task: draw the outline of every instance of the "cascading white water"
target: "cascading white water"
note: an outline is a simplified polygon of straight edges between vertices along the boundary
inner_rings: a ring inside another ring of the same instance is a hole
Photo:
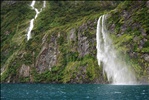
[[[31,32],[34,26],[34,21],[38,16],[38,15],[42,10],[42,9],[46,7],[46,1],[43,1],[43,5],[41,9],[40,10],[39,12],[38,9],[34,7],[35,3],[35,1],[33,0],[30,6],[33,8],[31,9],[34,9],[36,13],[35,17],[32,19],[31,19],[29,28],[27,34],[27,39],[28,41],[31,37]]]
[[[103,72],[106,72],[107,77],[108,81],[112,83],[113,84],[121,84],[125,85],[130,84],[128,85],[132,84],[136,84],[136,78],[130,67],[130,65],[129,67],[127,63],[120,58],[120,55],[118,55],[112,44],[112,40],[109,38],[105,23],[107,15],[103,15],[99,17],[97,27],[96,36],[97,46],[96,44],[97,51],[97,55],[98,65],[103,67]]]
[[[42,8],[45,8],[46,6],[46,1],[43,1],[43,7]],[[41,10],[42,10],[43,9],[41,9]]]

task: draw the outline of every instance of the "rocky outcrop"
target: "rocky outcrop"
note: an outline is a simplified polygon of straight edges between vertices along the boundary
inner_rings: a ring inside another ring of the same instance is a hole
[[[140,78],[139,76],[138,80],[148,80],[148,76],[147,78],[146,75],[149,75],[149,73],[147,72],[149,64],[148,61],[149,61],[148,48],[148,39],[147,34],[148,36],[148,31],[147,27],[149,27],[144,23],[148,23],[148,18],[143,15],[146,15],[147,13],[147,8],[149,3],[144,1],[140,1],[134,2],[133,1],[129,3],[128,2],[128,6],[131,3],[132,6],[126,8],[126,4],[121,10],[118,9],[111,13],[110,18],[108,18],[113,20],[111,21],[115,23],[113,23],[109,24],[110,29],[109,27],[111,33],[116,35],[116,39],[112,41],[118,41],[114,44],[119,46],[118,47],[121,51],[121,47],[123,48],[122,52],[124,52],[129,55],[130,58],[134,60],[133,61],[129,61],[132,62],[134,61],[135,63],[134,65],[132,65],[136,71],[137,75],[140,76],[138,75],[143,76]],[[137,69],[139,66],[140,70]],[[137,63],[139,65],[135,65]],[[115,16],[115,19],[111,19],[114,18]],[[142,73],[139,72],[143,71],[142,72]],[[144,73],[144,75],[141,74]],[[146,4],[146,8],[145,6]],[[118,38],[122,38],[120,39]],[[123,38],[123,41],[122,39]]]
[[[149,1],[148,2],[147,0],[146,5],[149,9]]]
[[[92,45],[96,42],[95,39],[96,41],[95,34],[96,31],[92,31],[97,29],[95,29],[96,21],[96,20],[93,21],[88,21],[88,22],[83,24],[79,27],[78,28],[77,32],[78,36],[77,35],[78,39],[78,49],[77,49],[79,53],[79,56],[82,57],[88,54],[92,54],[92,52],[90,52],[94,49],[92,48],[95,48],[95,45]],[[92,32],[94,33],[89,33]],[[90,35],[91,34],[93,35]]]
[[[19,75],[23,77],[29,77],[30,73],[30,67],[25,65],[26,64],[23,64],[20,69],[19,71]]]
[[[82,57],[88,54],[89,54],[89,48],[88,50],[89,46],[89,40],[88,42],[87,37],[83,36],[80,36],[79,34],[78,39],[78,48],[79,56]]]
[[[99,67],[97,62],[96,55],[96,33],[97,19],[100,15],[105,13],[109,11],[109,15],[114,12],[116,12],[107,19],[112,19],[109,25],[108,29],[112,35],[117,37],[112,41],[118,44],[116,49],[120,48],[124,53],[124,54],[128,54],[130,58],[137,62],[134,65],[137,66],[136,70],[138,71],[137,76],[142,77],[142,81],[146,82],[148,78],[149,72],[149,64],[148,41],[148,29],[146,24],[148,20],[140,21],[142,19],[147,18],[146,8],[145,7],[149,8],[149,2],[141,1],[133,3],[133,1],[127,2],[118,1],[96,2],[77,1],[73,2],[72,1],[64,2],[52,2],[48,3],[47,7],[35,23],[35,27],[32,32],[34,33],[34,38],[27,42],[25,38],[18,39],[15,37],[23,36],[25,37],[26,32],[21,30],[26,30],[30,19],[31,19],[34,14],[29,7],[30,1],[23,1],[20,3],[16,3],[16,1],[9,1],[2,4],[3,11],[3,27],[2,38],[4,42],[2,44],[2,66],[8,65],[7,69],[2,77],[2,82],[33,82],[66,83],[108,83],[106,77],[102,72],[102,67]],[[12,16],[12,14],[8,11],[12,11],[16,16]],[[12,55],[15,51],[15,49],[19,51],[14,55]],[[120,3],[116,10],[112,10],[119,4]],[[10,59],[10,55],[11,55],[15,59]],[[26,3],[27,5],[22,6],[22,3]],[[19,14],[20,18],[15,19]],[[15,43],[19,44],[17,48]],[[11,9],[3,9],[6,7]],[[59,7],[63,5],[63,8]],[[10,63],[6,63],[7,60]],[[14,9],[14,12],[11,10]],[[21,40],[22,42],[18,42]],[[77,12],[80,11],[80,13]]]
[[[36,60],[36,65],[35,66],[38,72],[41,73],[45,71],[46,70],[51,70],[51,68],[55,65],[57,61],[58,52],[57,39],[56,41],[57,37],[51,36],[51,38],[49,42],[50,43],[46,43],[46,41],[43,46],[41,51],[40,51],[39,55]]]
[[[76,41],[76,29],[74,28],[72,29],[71,29],[67,37],[67,40],[70,41]]]
[[[149,61],[149,54],[145,54],[141,56],[144,58],[148,63]]]

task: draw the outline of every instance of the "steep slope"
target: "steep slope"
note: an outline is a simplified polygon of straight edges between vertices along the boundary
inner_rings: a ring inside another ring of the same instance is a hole
[[[1,8],[1,73],[3,73],[6,68],[6,70],[8,69],[10,70],[10,76],[12,75],[11,73],[15,73],[17,71],[13,69],[14,68],[10,69],[8,68],[12,62],[15,58],[15,57],[18,53],[18,51],[22,48],[23,44],[23,41],[26,37],[26,32],[29,22],[29,20],[33,17],[35,13],[29,7],[28,3],[26,2],[7,1],[5,3],[3,0]],[[3,75],[6,76],[4,75],[8,75],[8,73]],[[1,78],[3,81],[3,76]]]
[[[149,11],[149,2],[143,1],[136,1],[138,2],[132,1],[126,1],[122,3],[118,5],[118,7],[110,12],[111,14],[109,17],[108,26],[109,24],[109,30],[111,30],[112,35],[116,49],[120,50],[121,52],[121,54],[128,63],[135,69],[136,75],[140,82],[143,83],[148,83],[149,81],[149,15],[148,17]]]
[[[28,42],[26,37],[27,29],[29,25],[29,21],[34,17],[35,11],[29,6],[31,2],[12,2],[4,1],[2,3],[1,20],[2,18],[1,28],[2,26],[1,35],[2,40],[1,49],[1,70],[2,68],[1,82],[28,82],[69,83],[107,83],[106,75],[102,74],[102,67],[98,67],[96,56],[96,32],[97,20],[99,16],[105,13],[109,13],[109,22],[108,20],[109,29],[113,35],[111,34],[114,40],[116,47],[123,53],[127,55],[128,54],[127,60],[131,58],[132,65],[136,72],[138,76],[138,80],[144,79],[146,81],[149,75],[148,70],[148,62],[145,57],[148,57],[148,37],[146,40],[145,45],[142,50],[147,50],[140,55],[145,55],[143,59],[139,58],[139,54],[136,59],[135,56],[131,56],[131,53],[134,52],[128,44],[133,38],[133,33],[129,32],[129,35],[125,34],[127,32],[122,32],[120,28],[125,26],[127,30],[129,28],[126,23],[122,23],[123,26],[118,25],[123,19],[121,18],[127,18],[128,15],[122,15],[122,11],[132,12],[131,15],[140,19],[140,15],[135,15],[135,10],[140,10],[139,14],[143,11],[147,13],[147,2],[137,2],[136,4],[140,5],[141,3],[142,6],[135,7],[135,4],[131,7],[126,9],[129,4],[133,4],[135,2],[125,2],[103,1],[47,1],[45,9],[41,12],[37,18],[34,23],[34,27],[32,31],[32,37]],[[148,29],[147,22],[140,22],[145,30],[146,38],[148,33]],[[40,8],[42,4],[39,0],[35,6]],[[142,17],[148,19],[145,14],[141,14]],[[134,43],[132,45],[138,48],[139,46]],[[120,41],[126,37],[127,40]],[[141,37],[141,34],[138,33],[138,36]],[[122,37],[118,34],[124,34]],[[141,64],[145,64],[141,67],[140,66]],[[136,53],[140,53],[138,50]],[[128,18],[127,20],[132,20]]]

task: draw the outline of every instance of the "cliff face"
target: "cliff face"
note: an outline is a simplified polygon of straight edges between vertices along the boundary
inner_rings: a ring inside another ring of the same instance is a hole
[[[137,78],[141,81],[141,82],[146,83],[149,81],[149,41],[149,24],[148,26],[149,20],[147,15],[149,14],[149,2],[143,1],[136,1],[138,2],[128,1],[130,2],[125,2],[120,4],[115,10],[111,11],[111,16],[109,19],[109,29],[111,29],[111,33],[115,34],[113,36],[114,43],[117,49],[123,52],[124,55],[127,55],[130,56],[125,58],[129,63],[135,70]]]
[[[29,5],[32,2],[23,2],[24,5],[22,7],[22,2],[17,2],[10,4],[6,9],[5,5],[9,5],[5,2],[2,3],[2,10],[1,15],[2,23],[1,25],[2,29],[1,62],[1,71],[3,72],[1,76],[1,82],[32,82],[55,83],[108,83],[105,74],[103,74],[101,66],[98,66],[96,56],[96,31],[97,21],[100,15],[107,13],[109,14],[108,22],[107,25],[116,48],[123,54],[127,55],[125,58],[132,66],[135,70],[138,80],[141,81],[148,82],[149,73],[148,48],[148,20],[148,2],[137,2],[135,6],[133,2],[125,2],[103,1],[80,1],[76,2],[70,1],[62,1],[58,2],[54,1],[46,2],[46,8],[42,12],[37,18],[34,23],[34,27],[32,31],[32,37],[28,42],[26,38],[27,29],[29,25],[29,22],[35,14],[34,10],[31,9]],[[129,8],[125,7],[131,4],[133,5]],[[135,18],[141,22],[131,20]],[[135,30],[135,32],[130,29],[131,26]],[[40,1],[35,6],[40,6]],[[138,12],[136,15],[136,10]]]

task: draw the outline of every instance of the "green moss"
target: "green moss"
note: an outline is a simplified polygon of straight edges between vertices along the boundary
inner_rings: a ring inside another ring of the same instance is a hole
[[[136,73],[137,78],[139,79],[143,76],[146,76],[147,73],[146,72],[147,68],[145,67],[149,66],[145,63],[148,63],[143,59],[141,57],[144,53],[148,53],[148,41],[146,41],[142,48],[139,48],[140,43],[140,39],[141,40],[148,38],[148,37],[142,35],[142,31],[147,34],[147,30],[149,18],[146,16],[147,12],[147,7],[145,6],[146,2],[145,1],[139,2],[130,1],[126,1],[119,4],[119,5],[115,10],[111,11],[110,16],[112,16],[108,19],[109,21],[109,26],[107,27],[110,27],[110,25],[115,24],[115,29],[113,33],[113,35],[111,35],[113,42],[113,43],[118,50],[124,54],[124,58],[131,67],[133,67]],[[129,18],[124,19],[123,14],[125,12],[129,14]],[[135,53],[135,57],[131,55],[131,59],[128,55],[128,51],[130,53]],[[123,34],[120,34],[122,32],[121,30],[121,26],[127,27],[126,28],[126,30],[124,30],[123,29]],[[114,34],[115,34],[119,33],[119,34],[119,36],[115,36]],[[132,5],[133,6],[128,6],[128,5]],[[134,37],[136,38],[138,39],[134,39]],[[136,26],[133,25],[135,24]]]
[[[113,42],[114,45],[117,50],[125,52],[129,49],[125,46],[125,45],[129,43],[131,40],[132,42],[133,36],[133,35],[128,34],[124,34],[118,37],[114,35],[111,35]]]
[[[24,83],[31,81],[30,80],[30,78],[28,77],[21,77],[20,79],[19,77],[19,82]]]
[[[147,48],[142,48],[141,51],[143,53],[148,53],[149,51],[149,47],[145,47]]]
[[[29,23],[28,23],[31,18],[33,18],[33,17],[35,13],[27,6],[28,2],[18,2],[14,4],[8,6],[8,5],[9,4],[5,5],[7,1],[5,2],[6,1],[2,2],[2,6],[1,19],[2,23],[1,21],[1,34],[2,32],[1,37],[1,54],[2,52],[1,61],[2,61],[1,66],[5,66],[6,74],[10,68],[11,63],[9,62],[13,61],[16,56],[17,56],[18,52],[22,46],[22,42],[24,41],[25,37],[24,32],[26,35],[26,30],[28,26]],[[3,79],[7,78],[5,76],[9,76],[10,75],[6,75],[4,71],[4,76],[3,75],[1,76],[6,78]]]
[[[64,84],[65,83],[66,83],[70,81],[71,77],[75,77],[73,75],[74,71],[75,73],[78,66],[78,64],[77,66],[78,62],[69,62],[65,68],[63,72],[63,76],[64,75],[62,80]]]
[[[82,60],[74,62],[69,62],[65,68],[63,72],[63,76],[64,75],[62,79],[62,82],[65,83],[70,82],[71,79],[76,79],[78,77],[81,79],[76,81],[79,82],[81,82],[81,80],[84,80],[92,81],[96,79],[98,79],[101,74],[100,71],[101,71],[101,67],[98,66],[97,61],[92,58],[86,56],[86,58],[85,56]],[[82,78],[82,75],[85,75],[86,76],[85,79]]]

